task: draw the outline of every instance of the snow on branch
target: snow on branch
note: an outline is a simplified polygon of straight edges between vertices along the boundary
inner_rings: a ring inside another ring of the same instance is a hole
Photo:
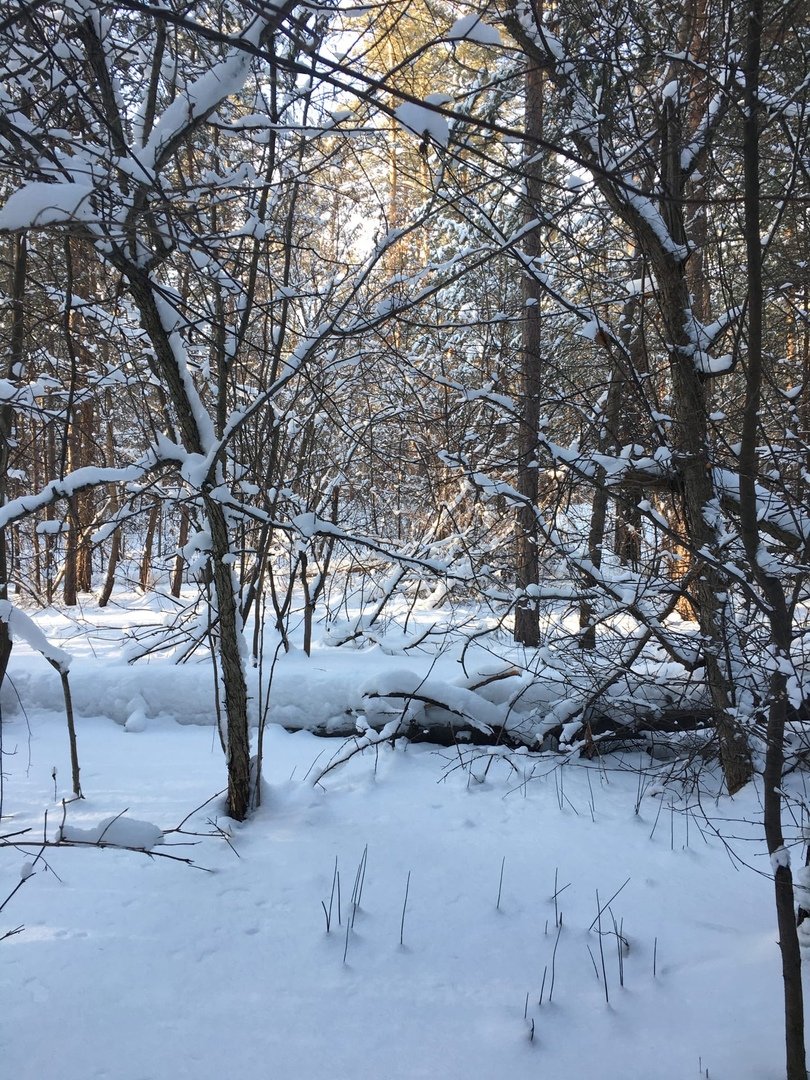
[[[24,641],[35,651],[40,653],[63,675],[67,673],[72,659],[68,653],[50,643],[42,631],[26,613],[7,600],[0,600],[0,622],[7,624],[10,636],[15,641]]]
[[[90,222],[95,216],[91,201],[93,187],[87,183],[71,182],[52,183],[37,181],[28,184],[13,193],[0,210],[0,232],[44,227],[57,224],[67,224],[73,222]]]
[[[133,155],[146,169],[159,169],[171,156],[193,128],[206,119],[224,100],[240,91],[248,75],[253,56],[257,54],[267,33],[275,29],[292,5],[271,3],[261,5],[262,16],[257,15],[240,35],[228,39],[232,49],[226,56],[182,91],[157,120],[145,146],[139,150],[133,149]],[[203,28],[195,24],[194,29],[198,32]]]
[[[472,13],[458,19],[452,26],[447,35],[447,39],[451,41],[466,41],[484,45],[499,45],[503,44],[500,32],[494,27],[484,22],[479,14]]]
[[[760,484],[755,484],[755,490],[757,519],[762,530],[768,533],[787,547],[794,550],[810,541],[810,515],[800,508],[789,503]],[[740,496],[740,475],[727,469],[716,468],[713,472],[715,486],[724,504],[738,511]]]
[[[397,121],[407,130],[418,136],[433,140],[438,145],[444,147],[448,145],[450,131],[448,121],[444,116],[430,108],[431,103],[437,105],[442,103],[446,100],[443,95],[439,95],[442,101],[431,102],[429,97],[423,106],[406,102],[394,108],[394,115]]]
[[[36,512],[63,498],[69,498],[89,488],[109,484],[123,484],[141,479],[156,463],[151,459],[148,464],[136,464],[121,468],[102,468],[91,466],[80,468],[71,473],[63,479],[51,481],[35,494],[22,496],[10,501],[0,508],[0,528]]]

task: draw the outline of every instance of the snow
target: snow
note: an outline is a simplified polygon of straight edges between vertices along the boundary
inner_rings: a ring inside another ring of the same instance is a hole
[[[397,107],[394,111],[394,115],[399,123],[407,130],[421,137],[428,136],[439,146],[447,147],[449,139],[449,127],[447,119],[435,110],[423,105],[407,102]]]
[[[677,80],[673,80],[667,83],[661,92],[662,100],[677,98],[679,93],[679,84]]]
[[[770,860],[772,869],[774,874],[779,867],[790,867],[791,863],[789,850],[785,847],[781,846],[771,853]]]
[[[8,625],[9,633],[12,641],[21,641],[26,643],[34,650],[40,653],[63,673],[67,672],[70,666],[71,657],[66,651],[52,645],[30,616],[7,600],[0,600],[0,620]]]
[[[180,135],[197,118],[206,116],[221,102],[241,88],[249,71],[251,60],[248,52],[234,49],[223,59],[186,87],[184,93],[178,94],[156,121],[150,138],[141,150],[133,150],[133,157],[143,165],[145,171],[150,172],[158,165]],[[240,37],[242,41],[254,47],[258,44],[265,25],[264,20],[255,19]]]
[[[124,727],[125,731],[132,733],[139,733],[146,730],[147,724],[146,712],[145,707],[139,707],[130,712],[125,722]]]
[[[723,374],[731,370],[734,366],[735,361],[732,354],[724,354],[717,357],[713,357],[703,353],[695,354],[695,365],[698,371],[704,375],[718,375]]]
[[[112,483],[125,483],[142,478],[149,466],[148,464],[127,466],[119,469],[88,466],[79,468],[68,474],[61,480],[53,480],[48,483],[37,493],[18,497],[4,504],[0,510],[0,528],[49,505],[62,498],[67,498],[89,487]]]
[[[89,828],[83,828],[70,825],[61,825],[56,836],[59,842],[134,849],[150,850],[163,842],[163,830],[151,822],[135,820],[123,814],[117,814],[103,819],[97,824]]]
[[[10,674],[27,710],[12,712],[3,692],[3,832],[18,834],[2,851],[0,890],[0,934],[22,928],[4,941],[4,1063],[9,1076],[33,1080],[58,1072],[61,1079],[204,1080],[267,1071],[288,1080],[322,1077],[399,1080],[533,1080],[536,1076],[681,1079],[708,1067],[711,1077],[760,1080],[781,1076],[780,979],[769,860],[758,821],[762,791],[753,783],[733,799],[717,797],[711,768],[692,778],[688,795],[663,785],[649,756],[630,751],[590,761],[524,752],[383,742],[369,733],[356,743],[267,727],[263,805],[244,825],[226,819],[222,801],[224,766],[213,723],[210,674],[199,664],[176,667],[167,656],[128,667],[121,662],[121,625],[161,621],[158,598],[117,597],[127,608],[82,613],[101,630],[88,636],[82,621],[49,611],[38,616],[44,635],[72,652],[84,800],[62,803],[71,766],[64,717],[42,697],[42,660],[25,640],[12,653]],[[286,721],[296,706],[308,724],[372,693],[410,692],[468,709],[475,694],[496,710],[531,685],[487,650],[471,651],[465,678],[451,656],[330,648],[319,640],[310,659],[294,649],[270,701]],[[605,1002],[596,914],[609,901],[601,916],[609,1001]],[[362,862],[363,893],[349,925],[352,890]],[[620,986],[614,919],[626,941]],[[126,734],[136,716],[149,720],[138,739]],[[341,911],[331,891],[336,864],[341,877]],[[208,703],[205,725],[186,722]],[[30,1035],[48,1014],[60,1020]],[[52,842],[39,859],[43,834]]]
[[[799,508],[795,508],[760,484],[755,484],[755,491],[757,502],[757,517],[759,521],[770,525],[799,540],[805,541],[810,535],[810,516]],[[715,468],[713,472],[713,480],[718,491],[724,496],[728,496],[733,500],[739,500],[739,476],[726,469]]]
[[[452,41],[464,40],[484,45],[502,45],[502,39],[498,29],[481,21],[480,15],[473,13],[456,20],[446,36]]]
[[[797,904],[810,911],[810,867],[806,866],[798,866],[793,873],[794,885],[794,893]]]
[[[33,228],[73,221],[90,221],[94,216],[90,200],[93,190],[90,184],[66,181],[61,183],[31,182],[14,192],[0,209],[0,231]]]

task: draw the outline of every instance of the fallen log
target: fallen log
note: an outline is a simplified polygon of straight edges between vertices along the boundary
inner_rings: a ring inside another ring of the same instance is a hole
[[[535,734],[536,726],[528,723],[497,726],[470,722],[457,712],[443,707],[435,699],[419,698],[431,708],[431,718],[412,719],[403,714],[401,722],[390,736],[392,740],[402,738],[414,743],[428,743],[445,747],[457,745],[482,746],[500,745],[513,749],[544,749],[563,741],[564,725],[558,724],[544,731],[542,738]],[[670,735],[710,729],[715,725],[711,708],[689,708],[673,708],[662,713],[639,716],[623,723],[611,716],[595,716],[581,725],[581,730],[601,739],[614,737],[619,740],[640,739],[649,735]],[[354,714],[347,714],[344,722],[333,722],[327,727],[314,728],[313,733],[320,736],[347,739],[358,735],[358,717]],[[386,725],[377,720],[363,727],[378,734]],[[447,713],[446,720],[436,716],[439,710]],[[401,697],[414,698],[418,695],[402,693]],[[573,742],[570,737],[564,741]]]

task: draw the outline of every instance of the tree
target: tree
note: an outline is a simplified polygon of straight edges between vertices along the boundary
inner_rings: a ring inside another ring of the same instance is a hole
[[[524,309],[522,323],[521,386],[520,391],[521,412],[518,439],[517,487],[524,500],[518,510],[516,585],[527,594],[540,583],[539,546],[535,509],[539,494],[538,432],[540,421],[540,400],[542,383],[543,351],[542,307],[544,295],[541,283],[541,230],[543,185],[542,158],[538,148],[544,137],[544,68],[530,65],[526,74],[525,103],[526,161],[524,166],[526,189],[526,238],[524,243],[526,264],[523,280]],[[518,601],[515,611],[514,639],[529,647],[539,645],[539,606],[526,595]]]
[[[802,694],[790,691],[796,598],[806,589],[801,560],[807,544],[795,495],[784,486],[782,462],[768,440],[764,387],[777,373],[768,369],[764,347],[767,301],[763,278],[761,148],[769,153],[769,187],[778,207],[765,229],[770,245],[798,181],[796,150],[803,137],[786,121],[785,104],[796,91],[785,86],[785,70],[761,52],[764,38],[774,50],[793,16],[780,7],[767,14],[762,3],[735,18],[709,4],[686,4],[670,11],[674,32],[665,65],[657,74],[647,69],[652,27],[634,11],[628,24],[621,5],[600,12],[578,3],[556,11],[562,33],[517,11],[508,24],[534,65],[545,65],[569,112],[568,146],[613,215],[628,229],[652,271],[672,404],[666,443],[635,466],[636,475],[656,481],[652,460],[666,460],[664,484],[682,494],[684,523],[677,541],[692,552],[691,595],[703,636],[703,660],[714,707],[724,772],[731,793],[747,781],[753,770],[748,742],[758,710],[767,711],[764,822],[773,862],[784,976],[788,1078],[806,1077],[800,965],[789,864],[781,824],[785,725],[790,704],[801,708]],[[710,318],[709,264],[745,239],[745,274],[724,278],[726,309]],[[735,366],[742,370],[744,405],[733,434],[726,425],[718,441],[715,426],[732,418],[712,411],[713,392],[723,379],[735,380]],[[766,641],[745,641],[734,597],[738,592],[759,609]],[[721,190],[725,185],[736,205],[737,182],[743,190],[743,215],[728,215]],[[731,326],[735,328],[734,349],[726,358],[712,351]],[[611,56],[618,79],[607,73],[593,79],[596,56]],[[598,333],[616,347],[626,346],[621,334],[602,322]],[[780,537],[772,513],[777,503],[790,525]],[[732,132],[742,128],[743,155],[735,159]],[[715,249],[709,240],[721,221],[725,236]],[[601,465],[591,473],[604,488],[606,475]],[[781,128],[781,145],[766,133]],[[731,448],[719,467],[721,447]],[[804,117],[805,100],[793,115]],[[784,589],[791,580],[791,600]]]
[[[757,482],[757,457],[761,434],[762,387],[765,375],[763,258],[761,228],[760,142],[763,110],[761,91],[764,2],[755,0],[748,15],[743,63],[744,87],[743,165],[744,169],[744,223],[747,263],[747,343],[745,400],[739,456],[740,530],[749,566],[761,592],[763,613],[768,619],[773,664],[769,682],[763,810],[766,839],[772,862],[784,988],[787,1080],[806,1080],[802,967],[794,907],[793,880],[782,827],[783,800],[784,742],[787,719],[795,605],[788,600],[782,568],[768,556],[761,531]]]
[[[293,3],[255,15],[246,9],[221,18],[213,33],[173,12],[131,14],[112,4],[90,14],[48,8],[22,10],[6,31],[12,35],[6,108],[0,134],[24,185],[9,198],[1,219],[5,230],[56,229],[71,233],[71,244],[81,245],[86,262],[118,277],[118,294],[114,300],[138,326],[138,376],[156,385],[169,429],[153,437],[132,466],[108,470],[76,471],[48,484],[37,501],[41,506],[60,496],[72,499],[96,484],[177,470],[193,497],[201,528],[197,543],[206,551],[214,604],[210,622],[218,647],[222,712],[221,733],[228,761],[230,815],[243,819],[250,803],[248,700],[241,646],[241,621],[234,568],[239,513],[229,506],[234,479],[228,448],[233,437],[259,409],[239,401],[237,358],[250,350],[251,319],[257,300],[255,268],[242,285],[234,276],[218,214],[220,202],[240,199],[253,226],[244,245],[255,267],[263,246],[263,219],[268,203],[260,167],[274,169],[273,153],[256,149],[258,186],[244,186],[244,176],[218,151],[220,140],[212,136],[203,153],[213,168],[204,177],[189,148],[206,146],[202,132],[239,131],[239,105],[230,103],[245,93],[255,54],[274,55],[275,36],[284,22],[295,23]],[[292,377],[320,341],[299,339],[298,352],[279,360],[257,402],[263,407]],[[29,85],[48,86],[57,73],[61,88],[54,105],[31,106],[15,75],[17,59],[26,55]],[[209,341],[212,352],[211,380],[196,358],[198,340]],[[145,56],[152,70],[145,87],[131,77]],[[66,52],[53,45],[67,34],[75,38],[77,49]],[[188,63],[170,68],[166,56],[188,53]],[[6,507],[9,522],[27,509]],[[295,28],[302,33],[307,29],[306,17]]]
[[[168,518],[195,521],[182,554],[197,561],[207,608],[201,635],[213,643],[217,675],[216,709],[228,765],[230,815],[243,819],[251,802],[249,719],[243,623],[263,582],[269,548],[279,534],[293,537],[295,574],[301,571],[310,615],[320,584],[306,576],[321,533],[337,534],[339,467],[325,466],[328,433],[323,422],[324,389],[347,355],[351,366],[357,340],[379,333],[392,318],[428,297],[460,271],[449,267],[427,286],[416,278],[381,303],[374,276],[413,227],[393,231],[343,265],[320,236],[321,207],[312,200],[336,156],[334,98],[327,95],[320,54],[328,19],[293,4],[217,6],[195,17],[134,2],[102,4],[91,12],[47,6],[25,7],[3,25],[8,40],[0,137],[6,159],[14,164],[0,230],[23,238],[42,237],[43,256],[61,250],[67,266],[82,264],[82,276],[47,276],[47,322],[69,362],[54,364],[53,413],[63,432],[63,462],[34,494],[5,504],[1,525],[23,520],[65,498],[76,507],[87,491],[110,486],[127,497],[103,504],[96,522],[79,522],[68,539],[72,556],[90,527],[102,525],[105,539],[136,512],[158,517],[156,498],[169,504]],[[81,444],[92,457],[71,468],[71,438],[79,399],[96,418],[109,391],[123,385],[117,423],[132,436],[114,446],[116,462],[106,462],[108,445]],[[91,324],[108,346],[97,371],[74,351],[79,327],[85,340]],[[306,432],[306,453],[298,454],[301,431]]]

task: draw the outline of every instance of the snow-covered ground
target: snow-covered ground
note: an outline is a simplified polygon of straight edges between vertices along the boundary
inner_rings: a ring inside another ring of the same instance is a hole
[[[53,641],[76,655],[78,728],[84,800],[66,806],[66,836],[84,845],[47,848],[0,914],[0,934],[22,927],[0,943],[4,1074],[23,1080],[209,1080],[246,1075],[286,1080],[536,1079],[655,1080],[766,1080],[784,1075],[780,976],[772,895],[755,784],[732,800],[710,798],[711,772],[684,799],[635,771],[640,754],[556,767],[551,757],[480,758],[464,769],[456,752],[423,745],[379,746],[312,781],[343,743],[270,725],[265,738],[265,802],[247,824],[234,824],[222,812],[224,766],[204,688],[210,684],[201,666],[173,667],[166,659],[126,667],[117,625],[134,614],[118,610],[94,638],[60,615],[37,620]],[[0,850],[0,904],[29,873],[48,811],[47,834],[56,837],[70,785],[69,753],[57,675],[41,658],[16,645],[9,670],[25,711],[3,690],[3,835],[32,830]],[[385,669],[418,667],[423,660],[320,647],[311,659],[298,655],[281,689],[304,715],[324,715]],[[86,843],[97,839],[150,846],[156,826],[167,833],[152,854]]]

